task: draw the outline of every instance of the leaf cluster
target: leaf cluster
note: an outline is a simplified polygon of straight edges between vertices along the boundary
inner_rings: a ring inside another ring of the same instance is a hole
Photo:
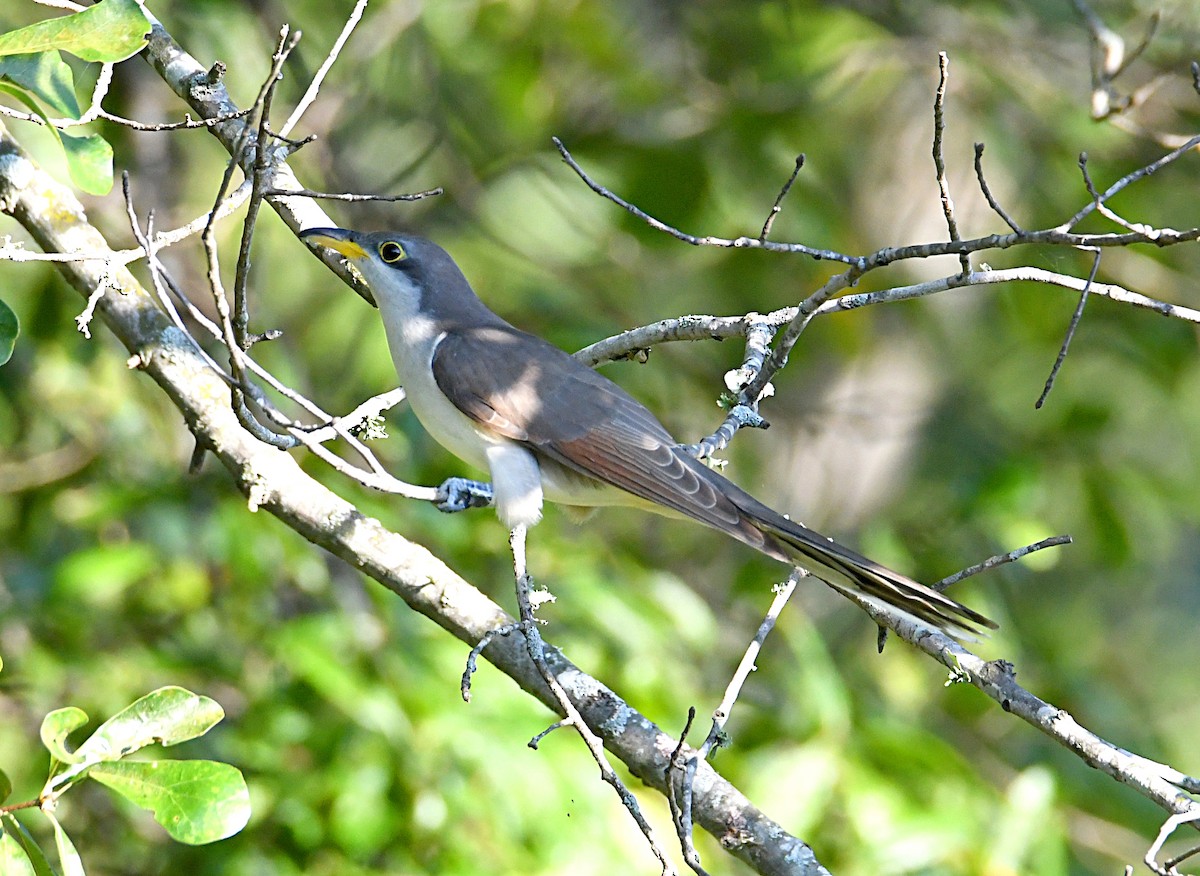
[[[0,806],[0,872],[14,876],[55,876],[84,876],[83,861],[56,814],[61,796],[87,778],[94,780],[139,807],[152,812],[156,821],[177,841],[192,845],[211,843],[239,832],[250,818],[249,792],[240,771],[228,764],[208,760],[130,759],[131,755],[151,745],[170,747],[204,735],[225,716],[217,702],[179,687],[165,687],[147,694],[108,719],[74,750],[67,748],[68,736],[88,724],[88,714],[76,707],[57,708],[44,718],[39,736],[51,757],[49,775],[38,797],[30,803]],[[55,870],[31,833],[16,817],[16,811],[35,807],[52,826],[59,868]],[[11,795],[12,787],[7,775],[0,771],[0,805]]]

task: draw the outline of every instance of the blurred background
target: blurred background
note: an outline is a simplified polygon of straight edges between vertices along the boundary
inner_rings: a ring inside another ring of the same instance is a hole
[[[975,186],[971,144],[982,140],[990,187],[1024,228],[1056,226],[1089,200],[1076,163],[1083,150],[1101,188],[1166,151],[1152,136],[1195,132],[1200,104],[1188,72],[1200,32],[1193,2],[1095,2],[1094,10],[1133,44],[1159,9],[1158,35],[1120,84],[1153,89],[1125,126],[1090,119],[1089,35],[1071,2],[605,2],[375,0],[298,132],[321,137],[293,158],[300,180],[314,189],[395,193],[444,186],[445,195],[413,204],[327,206],[339,225],[419,231],[447,247],[494,310],[570,351],[627,328],[682,314],[764,312],[798,302],[838,269],[796,256],[690,247],[650,229],[586,189],[552,149],[556,134],[597,180],[664,221],[695,234],[756,235],[799,153],[808,155],[772,237],[854,254],[945,237],[930,151],[938,50],[950,53],[945,157],[963,236],[1005,231]],[[247,774],[255,815],[242,834],[206,849],[177,846],[148,817],[85,787],[67,796],[59,813],[93,874],[655,873],[657,865],[576,738],[560,733],[527,750],[551,715],[486,666],[466,706],[457,689],[467,650],[360,575],[246,504],[217,464],[189,477],[190,437],[177,412],[100,325],[89,342],[73,328],[82,303],[49,268],[4,264],[4,299],[22,318],[23,334],[0,379],[0,760],[22,800],[38,793],[46,766],[36,729],[45,711],[72,703],[100,719],[160,684],[180,684],[219,700],[229,717],[215,732],[171,755],[227,759]],[[764,501],[924,581],[1055,533],[1076,541],[958,585],[954,594],[1002,624],[979,653],[1014,662],[1021,682],[1115,744],[1195,774],[1200,601],[1200,368],[1195,327],[1093,297],[1047,406],[1034,409],[1078,296],[1049,286],[1017,285],[966,290],[819,319],[806,331],[764,412],[772,428],[737,438],[726,473]],[[896,641],[879,657],[870,621],[826,588],[803,587],[788,607],[737,707],[715,766],[839,874],[1111,874],[1140,859],[1164,815],[966,686],[944,687],[945,670]],[[559,598],[541,612],[549,640],[672,733],[692,706],[709,715],[785,569],[690,524],[603,511],[581,528],[553,510],[531,536],[531,569]],[[345,411],[396,382],[376,313],[331,276],[268,211],[255,236],[252,329],[281,328],[284,337],[254,349],[261,362],[331,411]],[[275,107],[283,119],[340,31],[350,0],[154,0],[149,8],[200,63],[226,62],[228,89],[243,107],[258,92],[280,24],[303,30]],[[140,211],[163,229],[190,220],[210,205],[227,156],[206,133],[142,134],[108,127]],[[512,604],[506,534],[490,512],[442,516],[431,507],[372,494],[304,458],[312,475],[436,554],[504,605]],[[656,347],[647,364],[609,364],[605,372],[647,403],[682,441],[696,441],[717,426],[723,374],[742,360],[737,341]],[[1106,253],[1098,276],[1160,299],[1196,306],[1197,251],[1143,248]],[[1195,226],[1200,167],[1189,157],[1113,200],[1126,218],[1158,226]],[[397,477],[432,484],[464,470],[397,408],[377,449]],[[179,120],[185,108],[140,59],[119,65],[108,109],[144,121]],[[983,255],[994,268],[1028,264],[1085,277],[1091,257],[1069,249],[1021,249]],[[870,274],[863,291],[954,273],[954,258]],[[86,203],[114,246],[133,246],[118,193]],[[197,300],[206,301],[200,248],[192,241],[166,257]],[[0,30],[46,17],[45,8],[10,0],[0,12]],[[748,873],[704,835],[699,848],[710,873]],[[42,131],[7,122],[49,168],[60,169]],[[671,840],[665,804],[638,788],[643,807]],[[232,268],[240,224],[223,225],[225,263]],[[0,233],[25,239],[16,222],[0,219]]]

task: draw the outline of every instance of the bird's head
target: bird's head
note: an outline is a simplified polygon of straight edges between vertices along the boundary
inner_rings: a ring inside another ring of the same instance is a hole
[[[387,314],[401,318],[438,309],[447,293],[464,288],[474,298],[464,277],[448,253],[435,243],[420,237],[390,231],[368,232],[326,227],[306,229],[298,235],[309,244],[333,250],[343,257],[361,276],[370,290],[376,305]]]

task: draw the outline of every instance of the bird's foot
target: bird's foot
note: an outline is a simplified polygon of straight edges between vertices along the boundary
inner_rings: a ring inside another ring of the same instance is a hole
[[[474,508],[487,507],[493,503],[493,492],[490,483],[455,477],[446,480],[438,487],[434,504],[437,509],[445,513],[452,513]]]

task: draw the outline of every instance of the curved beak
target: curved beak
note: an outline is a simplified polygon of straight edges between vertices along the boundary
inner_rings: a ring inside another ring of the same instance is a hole
[[[354,231],[338,228],[310,228],[300,232],[299,237],[309,243],[321,246],[335,251],[344,257],[352,261],[366,257],[366,250],[354,239],[358,236]]]
[[[304,229],[297,235],[307,243],[332,250],[347,260],[352,267],[359,260],[367,258],[367,252],[357,241],[358,233],[352,230],[330,227]],[[369,288],[356,270],[351,269],[348,275],[343,276],[357,293],[373,306],[378,306]]]

